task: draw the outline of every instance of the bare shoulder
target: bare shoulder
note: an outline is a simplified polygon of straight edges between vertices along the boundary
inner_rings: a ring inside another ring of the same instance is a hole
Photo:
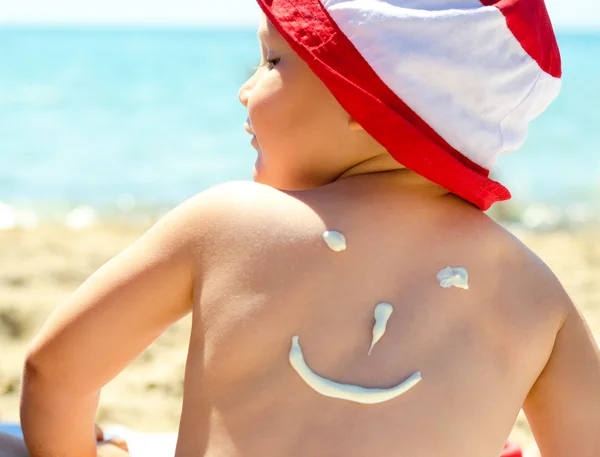
[[[211,188],[193,197],[174,211],[179,213],[177,225],[182,233],[182,242],[190,246],[195,259],[195,269],[199,279],[205,281],[214,276],[215,272],[243,269],[248,275],[251,270],[259,278],[259,265],[299,262],[313,252],[314,242],[318,240],[324,224],[316,211],[293,194],[267,186],[251,182],[229,182]]]
[[[199,193],[177,206],[158,222],[152,231],[166,232],[174,243],[199,244],[204,245],[239,230],[237,236],[251,233],[252,226],[259,227],[265,223],[267,218],[286,210],[285,209],[295,201],[285,193],[264,185],[251,182],[238,181],[220,184]]]
[[[245,181],[235,181],[218,185],[199,193],[183,204],[186,212],[206,219],[208,217],[214,222],[221,220],[228,223],[234,223],[241,217],[262,218],[276,215],[280,215],[284,212],[296,211],[303,205],[289,194],[266,185]]]
[[[471,303],[474,315],[480,316],[479,325],[483,325],[498,349],[510,355],[511,366],[519,373],[524,385],[531,384],[539,374],[549,358],[557,335],[564,321],[575,307],[559,280],[544,261],[508,230],[481,213],[467,213],[458,216],[453,234],[454,243],[448,244],[452,254],[450,258],[462,258],[468,268],[470,289],[468,295],[462,295]]]
[[[311,221],[318,222],[319,218],[309,206],[289,193],[264,185],[252,182],[238,181],[240,182],[230,182],[213,187],[197,195],[183,205],[181,212],[187,214],[185,219],[201,229],[199,233],[203,235],[205,241],[219,243],[235,240],[250,240],[267,235],[271,237],[293,236]]]
[[[600,352],[591,329],[577,306],[570,298],[559,280],[542,260],[512,236],[506,236],[507,253],[501,258],[505,265],[511,267],[511,271],[507,272],[507,278],[516,284],[516,290],[524,299],[516,303],[529,310],[533,322],[537,322],[538,334],[536,342],[535,376],[532,380],[523,407],[543,457],[597,456],[600,448],[600,436],[597,432],[600,428]],[[532,361],[531,351],[523,358],[527,362]]]
[[[540,257],[508,230],[482,215],[473,215],[473,220],[466,221],[460,232],[464,234],[459,242],[470,265],[469,274],[474,308],[481,311],[483,317],[479,322],[484,324],[499,349],[509,355],[511,369],[515,371],[512,379],[520,379],[524,388],[529,389],[544,370],[556,346],[559,334],[564,327],[566,321],[581,320],[579,312],[558,278]]]
[[[559,279],[543,260],[520,240],[504,228],[500,228],[501,233],[497,235],[499,239],[499,261],[502,268],[506,286],[513,285],[515,292],[521,295],[524,299],[519,305],[529,307],[536,318],[547,323],[550,331],[556,334],[567,316],[574,311],[574,305]]]
[[[286,194],[270,186],[265,185],[250,181],[230,181],[216,185],[196,195],[192,200],[199,202],[201,201],[227,205],[246,204],[256,201],[257,198],[261,200],[278,197]]]
[[[573,304],[558,278],[542,259],[506,228],[483,215],[472,224],[474,235],[465,237],[471,246],[475,263],[485,272],[484,281],[488,290],[493,291],[494,295],[501,297],[519,313],[521,318],[527,318],[537,323],[544,323],[548,332],[556,334],[565,318],[573,310]]]

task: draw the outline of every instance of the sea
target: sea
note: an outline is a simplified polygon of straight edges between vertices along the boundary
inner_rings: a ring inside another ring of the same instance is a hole
[[[154,218],[202,190],[228,180],[250,180],[255,155],[243,126],[247,113],[236,97],[240,86],[252,72],[260,57],[255,29],[50,28],[30,27],[0,28],[0,228],[33,227],[50,220],[80,227],[105,219],[128,220]],[[600,222],[600,32],[557,31],[564,67],[563,88],[559,97],[543,115],[532,123],[527,140],[522,149],[501,158],[493,176],[510,187],[514,200],[496,210],[497,215],[532,228]]]

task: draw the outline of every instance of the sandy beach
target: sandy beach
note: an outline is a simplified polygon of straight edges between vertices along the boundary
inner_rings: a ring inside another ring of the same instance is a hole
[[[49,226],[26,230],[0,231],[0,421],[17,421],[21,365],[26,346],[51,311],[97,268],[132,242],[143,232],[143,228],[102,225],[96,225],[79,230],[73,230],[57,226]],[[153,432],[176,431],[180,413],[184,370],[189,332],[189,319],[184,319],[164,334],[103,391],[98,419],[103,424],[119,423],[137,430]],[[545,233],[517,232],[518,236],[552,268],[588,320],[596,338],[600,341],[600,244],[597,240],[597,230],[580,230],[574,231],[557,231]],[[529,446],[531,439],[525,419],[519,418],[512,436],[523,444]]]

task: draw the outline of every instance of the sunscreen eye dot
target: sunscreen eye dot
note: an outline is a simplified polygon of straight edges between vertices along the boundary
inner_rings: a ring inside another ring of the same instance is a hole
[[[468,273],[466,269],[462,267],[446,267],[441,270],[437,273],[437,278],[441,287],[446,288],[455,287],[460,288],[465,290],[469,289],[468,278]]]

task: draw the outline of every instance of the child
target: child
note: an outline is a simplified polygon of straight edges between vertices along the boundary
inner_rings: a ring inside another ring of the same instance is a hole
[[[177,451],[177,457],[435,456],[497,457],[523,406],[544,457],[598,457],[600,450],[600,356],[589,329],[555,277],[536,256],[480,210],[509,197],[508,190],[486,176],[498,155],[521,146],[529,121],[543,110],[558,93],[561,60],[542,0],[343,0],[258,0],[264,14],[259,32],[263,63],[239,93],[248,114],[247,129],[257,152],[253,183],[227,183],[202,193],[172,211],[134,244],[99,270],[56,310],[32,344],[25,365],[22,404],[22,426],[31,457],[97,456],[93,426],[100,389],[169,326],[191,312],[193,317]]]

